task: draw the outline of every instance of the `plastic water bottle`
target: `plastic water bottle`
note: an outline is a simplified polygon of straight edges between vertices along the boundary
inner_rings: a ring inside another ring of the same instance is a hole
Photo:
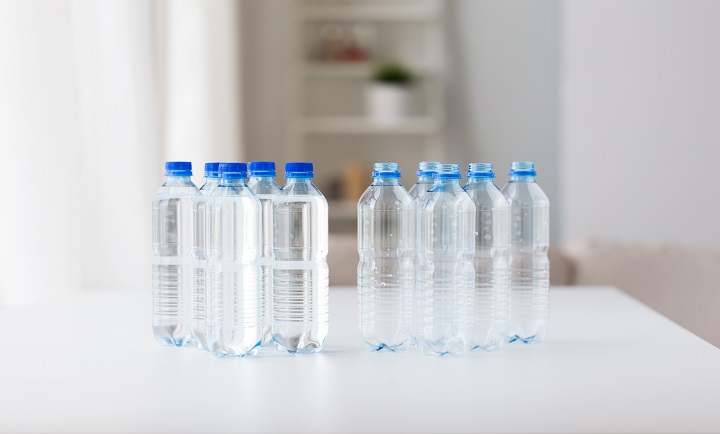
[[[495,175],[492,170],[492,164],[470,164],[467,172],[468,182],[464,188],[473,200],[476,208],[475,257],[474,257],[475,281],[475,330],[472,345],[473,349],[493,350],[501,348],[507,339],[508,327],[508,278],[509,210],[507,201],[493,181]]]
[[[165,181],[155,195],[152,206],[153,272],[153,329],[156,340],[163,345],[185,346],[191,342],[192,277],[192,218],[191,199],[198,191],[191,179],[192,171],[190,162],[166,162],[165,167]]]
[[[264,319],[263,330],[263,345],[269,344],[272,340],[271,328],[272,286],[272,243],[273,221],[273,199],[281,189],[275,181],[276,169],[274,162],[249,162],[250,175],[248,182],[248,186],[256,195],[260,201],[261,207],[261,250],[259,259],[261,270],[260,301]]]
[[[510,179],[503,192],[508,201],[510,212],[510,321],[509,342],[517,341],[526,343],[541,342],[546,336],[549,314],[549,263],[548,258],[549,236],[549,200],[535,181],[536,174],[533,162],[513,162],[509,173]]]
[[[420,202],[418,229],[418,264],[415,299],[417,344],[425,354],[438,355],[462,355],[469,351],[474,330],[474,270],[473,266],[475,230],[475,203],[460,185],[459,165],[453,164],[443,164],[435,175],[435,183]]]
[[[273,300],[272,335],[277,349],[291,353],[310,353],[320,351],[328,332],[328,295],[329,274],[327,262],[328,246],[328,204],[324,197],[313,183],[313,164],[304,162],[293,162],[285,165],[287,182],[278,194],[274,203],[273,264]]]
[[[206,275],[207,261],[206,238],[206,215],[208,196],[220,183],[219,168],[219,163],[205,163],[205,183],[201,186],[196,195],[192,197],[193,235],[193,247],[192,251],[193,269],[192,325],[191,329],[193,340],[200,350],[208,350],[206,339]]]
[[[256,196],[247,186],[245,182],[247,168],[245,163],[220,163],[221,183],[211,193],[207,211],[207,220],[210,236],[207,275],[207,343],[213,354],[219,357],[239,357],[256,354],[262,338],[262,313],[259,308],[259,290],[260,204]]]
[[[437,162],[419,162],[419,169],[417,172],[418,179],[408,192],[413,200],[418,200],[422,198],[432,186],[434,183],[433,176],[441,165],[443,163]]]
[[[359,326],[363,339],[374,350],[388,349],[394,351],[406,349],[411,341],[410,325],[412,314],[412,293],[414,285],[414,208],[413,199],[399,182],[400,174],[397,163],[375,163],[372,183],[358,201],[358,249],[360,260],[358,267],[358,287],[360,318]]]

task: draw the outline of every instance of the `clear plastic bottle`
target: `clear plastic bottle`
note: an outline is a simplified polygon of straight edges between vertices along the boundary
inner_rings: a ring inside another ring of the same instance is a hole
[[[358,291],[360,316],[359,327],[364,341],[374,350],[388,349],[394,351],[407,349],[411,341],[410,325],[412,316],[414,277],[414,201],[399,181],[398,163],[375,163],[372,183],[358,201],[358,250],[360,258],[358,269]]]
[[[416,329],[416,341],[423,353],[434,355],[463,355],[470,349],[474,328],[474,270],[473,266],[475,222],[475,203],[460,185],[459,165],[453,164],[443,164],[435,175],[435,183],[420,202],[418,229],[418,258],[415,305]]]
[[[191,342],[192,289],[192,212],[191,199],[198,191],[191,179],[192,173],[190,162],[166,162],[165,167],[165,181],[155,195],[152,205],[153,271],[153,329],[156,340],[163,345],[185,346]]]
[[[417,172],[418,180],[411,188],[409,191],[410,196],[415,200],[421,199],[434,184],[433,176],[438,170],[442,163],[438,162],[419,162],[419,169]]]
[[[517,341],[526,343],[541,342],[546,336],[549,314],[549,263],[548,259],[549,237],[549,200],[535,181],[536,171],[532,162],[512,162],[509,181],[502,191],[508,201],[510,212],[510,303],[509,342]]]
[[[219,357],[239,357],[256,354],[262,338],[262,313],[259,308],[259,291],[260,203],[256,196],[247,186],[245,182],[247,168],[245,163],[220,163],[221,184],[212,191],[207,209],[207,219],[209,239],[208,249],[207,286],[207,343],[213,354]]]
[[[495,175],[492,170],[492,164],[475,163],[469,165],[467,174],[468,182],[464,188],[476,205],[475,255],[474,259],[475,279],[475,331],[471,349],[495,350],[501,348],[507,339],[508,327],[508,278],[509,210],[507,201],[493,181]]]
[[[268,345],[272,340],[271,328],[272,304],[272,243],[273,221],[273,200],[280,189],[274,178],[276,174],[276,167],[274,162],[249,162],[249,168],[250,174],[248,182],[248,186],[256,195],[260,201],[261,207],[261,253],[260,257],[261,277],[260,297],[264,320],[263,331],[263,346]]]
[[[210,194],[220,184],[219,167],[220,162],[205,163],[205,182],[192,199],[193,231],[193,248],[192,252],[193,266],[192,328],[192,338],[199,349],[208,350],[206,338],[206,274],[207,262],[206,233],[207,229],[206,220],[206,207]]]
[[[313,174],[313,163],[295,162],[285,165],[287,182],[278,194],[274,203],[273,261],[273,300],[272,335],[277,349],[291,353],[310,353],[320,351],[328,332],[328,295],[329,274],[327,262],[328,246],[328,205],[326,199],[312,182]]]

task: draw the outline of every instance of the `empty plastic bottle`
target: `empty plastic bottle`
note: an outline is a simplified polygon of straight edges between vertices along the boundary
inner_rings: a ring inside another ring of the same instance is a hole
[[[192,248],[192,210],[191,199],[198,191],[191,179],[192,171],[190,162],[166,162],[165,167],[165,181],[155,195],[152,206],[153,272],[153,329],[156,340],[163,345],[185,346],[191,342],[192,280],[193,276],[191,252]]]
[[[287,182],[278,194],[274,202],[273,262],[273,300],[272,335],[277,349],[291,353],[310,353],[320,351],[328,332],[328,293],[329,275],[327,262],[328,246],[328,204],[324,197],[313,183],[313,164],[304,162],[293,162],[285,165]]]
[[[205,334],[206,330],[206,273],[207,263],[206,234],[207,229],[206,220],[206,212],[208,196],[220,183],[219,168],[219,163],[205,163],[205,182],[192,199],[193,231],[193,248],[192,252],[193,266],[192,329],[192,338],[199,349],[208,350]]]
[[[549,200],[535,181],[536,171],[532,162],[512,162],[509,182],[502,190],[507,199],[510,211],[510,305],[509,342],[517,341],[526,343],[541,342],[546,336],[549,314],[549,263],[548,258],[549,236]]]
[[[263,329],[263,345],[269,344],[272,340],[271,328],[272,286],[272,243],[273,221],[273,199],[281,189],[274,179],[276,172],[276,167],[274,162],[249,162],[250,175],[248,182],[248,186],[256,195],[260,201],[261,207],[261,251],[260,256],[261,278],[260,297],[264,320]]]
[[[475,253],[474,261],[475,277],[475,331],[471,347],[490,351],[501,348],[507,339],[508,327],[508,278],[509,210],[507,201],[493,181],[495,175],[492,170],[492,164],[473,163],[469,165],[467,174],[468,182],[464,188],[475,203],[476,211]]]
[[[220,163],[221,183],[211,194],[207,209],[207,222],[209,229],[207,280],[207,343],[213,354],[219,357],[239,357],[256,354],[262,338],[262,313],[259,308],[259,292],[260,202],[245,183],[246,163]]]
[[[421,199],[434,184],[433,176],[441,165],[443,163],[437,162],[419,162],[419,169],[417,172],[418,179],[408,192],[413,200]]]
[[[358,267],[359,325],[363,339],[374,350],[388,349],[394,351],[407,349],[411,341],[410,325],[412,316],[414,277],[414,202],[399,180],[398,163],[375,163],[372,183],[358,201],[358,250],[360,258]]]
[[[435,175],[435,183],[420,202],[418,218],[418,264],[415,305],[416,329],[416,341],[423,353],[434,355],[463,355],[469,350],[473,336],[474,282],[473,259],[474,255],[475,203],[460,185],[459,165],[453,164],[443,164]]]

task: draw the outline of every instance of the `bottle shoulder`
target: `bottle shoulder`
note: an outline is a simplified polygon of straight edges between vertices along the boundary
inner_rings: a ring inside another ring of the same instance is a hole
[[[263,194],[268,195],[277,194],[280,190],[280,186],[276,182],[274,178],[264,177],[255,178],[251,177],[248,181],[247,186],[257,194]]]
[[[420,209],[427,212],[452,212],[456,211],[465,212],[475,212],[475,203],[468,193],[466,192],[458,185],[453,185],[446,188],[435,189],[429,191],[420,199],[419,204]]]
[[[531,205],[537,207],[549,207],[549,200],[547,196],[537,183],[508,183],[502,191],[510,206],[527,206]]]
[[[385,209],[413,209],[413,199],[408,192],[402,185],[382,186],[377,186],[371,185],[365,191],[358,202],[358,208]]]
[[[477,188],[466,186],[466,191],[478,208],[489,208],[502,209],[508,207],[508,203],[506,198],[500,190],[493,184],[492,187],[482,188]]]

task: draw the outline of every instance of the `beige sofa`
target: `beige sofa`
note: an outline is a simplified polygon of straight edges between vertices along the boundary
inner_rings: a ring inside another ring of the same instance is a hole
[[[668,244],[629,243],[598,240],[576,240],[559,249],[550,249],[551,283],[555,285],[614,285],[714,345],[720,347],[720,279],[716,279],[720,270],[720,246],[688,246]],[[329,264],[331,285],[356,286],[356,268],[358,261],[356,236],[352,234],[334,235],[330,236]],[[612,312],[608,312],[608,318],[612,318]]]

